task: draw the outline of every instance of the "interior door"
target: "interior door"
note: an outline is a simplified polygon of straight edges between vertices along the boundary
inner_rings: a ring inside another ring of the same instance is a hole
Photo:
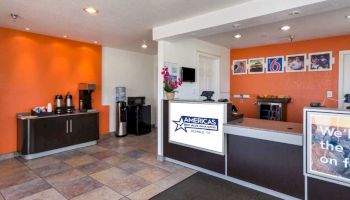
[[[346,93],[350,95],[350,51],[340,51],[339,56],[339,108],[344,109],[345,109],[350,106],[350,103],[348,102],[344,102],[345,97]]]
[[[214,91],[214,95],[212,98],[214,99],[218,99],[219,95],[219,73],[220,61],[219,57],[203,54],[205,53],[199,53],[198,56],[198,75],[199,89],[199,93],[200,95],[202,91]]]

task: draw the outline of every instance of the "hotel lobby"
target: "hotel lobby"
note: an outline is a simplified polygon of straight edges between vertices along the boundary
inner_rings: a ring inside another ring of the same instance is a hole
[[[103,1],[91,0],[32,0],[2,0],[0,4],[0,81],[1,105],[0,124],[2,128],[0,135],[0,200],[180,200],[184,199],[195,200],[273,200],[277,199],[296,200],[347,200],[350,193],[350,78],[350,0],[224,0],[220,1],[204,0],[107,0]]]

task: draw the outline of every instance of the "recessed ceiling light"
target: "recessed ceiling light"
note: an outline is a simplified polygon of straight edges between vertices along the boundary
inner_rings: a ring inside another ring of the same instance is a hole
[[[145,41],[142,42],[144,43],[140,46],[144,49],[148,48],[148,47]]]
[[[30,31],[31,29],[28,27],[25,28],[26,31]]]
[[[346,18],[349,19],[350,19],[350,15],[347,15]]]
[[[233,38],[239,39],[243,36],[241,34],[237,34],[233,36],[235,37]]]
[[[10,15],[13,20],[15,20],[20,16],[18,14],[12,13]]]
[[[67,35],[63,35],[64,39],[65,38],[69,37]]]
[[[288,31],[291,27],[287,25],[284,26],[283,27],[282,25],[281,30],[286,31]]]
[[[92,7],[86,7],[88,8],[84,8],[83,10],[91,15],[96,15],[98,12],[98,10]]]
[[[94,41],[94,44],[98,44],[98,41]]]

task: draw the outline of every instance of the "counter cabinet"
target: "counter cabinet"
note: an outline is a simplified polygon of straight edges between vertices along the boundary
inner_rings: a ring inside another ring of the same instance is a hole
[[[98,140],[99,138],[99,115],[97,111],[93,113],[67,114],[63,115],[58,115],[43,117],[23,117],[19,116],[17,119],[17,135],[18,151],[24,158],[29,159],[37,157],[36,155],[40,154],[44,155],[46,152],[62,148]]]
[[[276,191],[298,198],[303,199],[304,193],[303,159],[303,150],[302,146],[287,144],[258,139],[227,134],[227,175],[234,178],[242,180]]]

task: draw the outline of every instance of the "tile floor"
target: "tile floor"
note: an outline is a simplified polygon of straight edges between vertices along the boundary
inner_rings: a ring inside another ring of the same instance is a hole
[[[154,129],[151,134],[140,136],[136,136],[130,135],[122,138],[108,137],[101,139],[97,145],[57,154],[29,161],[18,158],[0,161],[0,200],[63,200],[67,199],[78,200],[116,200],[120,199],[125,200],[141,200],[150,198],[192,175],[195,171],[184,167],[167,162],[161,162],[156,159],[156,132]]]

